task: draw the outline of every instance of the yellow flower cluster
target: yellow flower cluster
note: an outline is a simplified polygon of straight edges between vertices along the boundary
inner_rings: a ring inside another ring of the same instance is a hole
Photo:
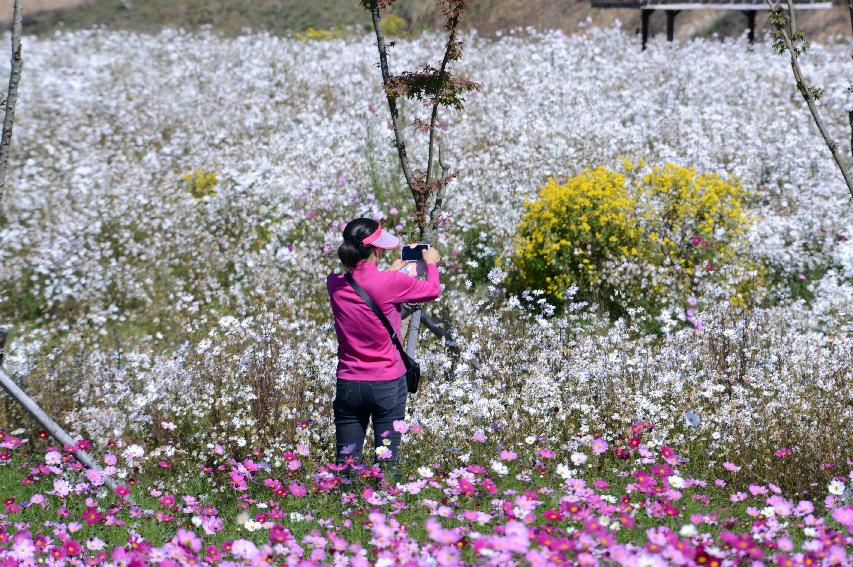
[[[326,29],[309,27],[304,31],[295,33],[294,35],[295,39],[302,41],[327,41],[341,37],[343,34],[343,29],[339,27],[334,29]]]
[[[404,35],[408,27],[407,21],[402,17],[395,14],[388,14],[382,17],[382,28],[386,35],[391,36],[399,36]]]
[[[205,197],[213,197],[216,193],[216,186],[218,182],[218,176],[215,172],[199,169],[186,174],[181,177],[186,190],[190,192],[192,196],[198,199]]]
[[[540,289],[559,304],[568,286],[577,285],[584,298],[600,301],[614,315],[624,312],[624,304],[614,305],[612,298],[617,289],[629,306],[642,306],[654,312],[692,295],[699,280],[716,279],[721,267],[734,261],[733,241],[745,231],[751,221],[745,210],[748,193],[736,178],[725,179],[718,174],[698,174],[695,169],[669,164],[647,168],[644,164],[625,161],[621,172],[601,167],[583,170],[579,175],[560,183],[551,178],[540,191],[538,198],[525,204],[525,213],[518,227],[512,259],[515,285],[521,289]]]
[[[595,289],[601,281],[604,262],[613,255],[630,256],[637,255],[639,236],[642,230],[632,218],[636,202],[627,189],[625,177],[619,173],[601,167],[587,170],[562,184],[551,178],[540,192],[538,199],[525,204],[525,215],[519,227],[515,243],[514,264],[519,270],[520,284],[529,289],[541,289],[550,297],[559,299],[565,289],[574,283],[586,289]]]

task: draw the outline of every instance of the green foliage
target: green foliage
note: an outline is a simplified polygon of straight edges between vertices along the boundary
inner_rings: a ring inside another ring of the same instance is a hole
[[[624,315],[632,308],[642,307],[650,314],[657,315],[667,308],[695,300],[708,287],[728,289],[727,299],[737,306],[743,306],[761,284],[761,270],[753,261],[735,256],[734,243],[752,221],[743,209],[748,194],[737,179],[724,179],[716,174],[697,174],[694,169],[668,164],[645,171],[644,166],[625,161],[623,172],[603,168],[585,169],[581,174],[562,183],[552,179],[540,191],[537,199],[527,203],[515,240],[510,285],[513,290],[540,289],[556,305],[562,304],[565,292],[572,286],[578,287],[579,298],[603,305],[613,317]]]
[[[484,284],[488,282],[488,273],[496,266],[497,254],[492,238],[491,233],[485,230],[473,230],[464,232],[463,237],[464,248],[458,259],[466,278],[474,285]]]

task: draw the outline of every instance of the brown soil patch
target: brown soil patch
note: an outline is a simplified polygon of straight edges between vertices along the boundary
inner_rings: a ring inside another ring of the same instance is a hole
[[[73,8],[83,4],[88,0],[25,0],[24,5],[24,14],[33,14],[47,11]],[[10,0],[0,3],[0,21],[7,23],[11,21],[13,2]]]

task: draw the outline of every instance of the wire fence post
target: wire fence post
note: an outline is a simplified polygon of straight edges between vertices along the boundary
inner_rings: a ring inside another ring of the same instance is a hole
[[[105,483],[110,489],[115,490],[117,485],[113,479],[103,474],[102,470],[95,462],[91,455],[78,448],[76,443],[67,432],[48,415],[22,388],[15,383],[2,367],[2,363],[5,352],[5,344],[8,333],[4,327],[0,332],[0,385],[44,430],[65,447],[74,447],[72,453],[79,463],[88,468],[100,472]]]

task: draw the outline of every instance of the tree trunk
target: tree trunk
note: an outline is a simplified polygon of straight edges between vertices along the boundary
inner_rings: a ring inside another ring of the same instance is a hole
[[[850,14],[851,20],[851,27],[853,27],[853,0],[848,0],[848,6]]]
[[[14,0],[14,9],[11,41],[12,45],[11,69],[6,100],[5,116],[3,124],[2,137],[0,141],[0,202],[5,191],[6,179],[6,174],[9,158],[16,103],[19,83],[23,61],[21,51],[22,19],[22,0]]]
[[[417,196],[414,192],[414,181],[401,129],[399,123],[399,112],[394,97],[388,93],[388,87],[390,80],[390,74],[387,59],[386,45],[382,31],[378,0],[371,0],[370,7],[377,43],[380,61],[380,69],[383,82],[383,89],[386,93],[386,98],[391,116],[392,125],[395,137],[395,144],[407,184],[413,191],[413,197],[417,200]]]

